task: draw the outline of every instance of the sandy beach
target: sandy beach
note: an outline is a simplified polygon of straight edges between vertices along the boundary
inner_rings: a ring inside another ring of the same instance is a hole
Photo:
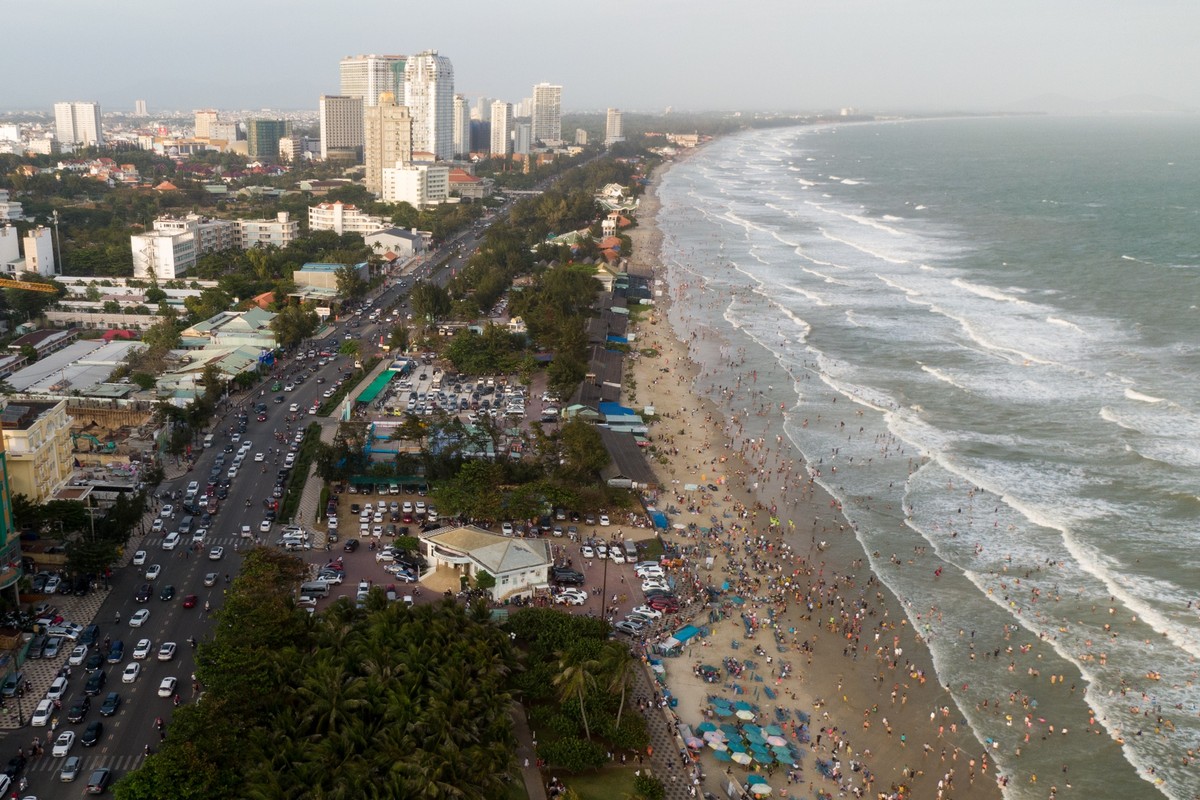
[[[667,686],[678,699],[677,718],[694,731],[705,720],[715,725],[741,722],[715,714],[710,695],[748,702],[760,709],[750,727],[786,721],[785,737],[803,752],[798,769],[780,765],[759,772],[781,797],[999,797],[996,767],[935,675],[928,652],[894,598],[871,573],[858,540],[833,501],[772,422],[773,410],[756,401],[755,374],[740,374],[735,363],[721,365],[723,391],[720,405],[698,397],[693,384],[702,371],[719,368],[694,362],[693,347],[714,344],[711,331],[691,328],[691,342],[680,342],[666,316],[680,286],[667,286],[659,263],[662,241],[653,219],[659,204],[654,192],[668,165],[659,168],[637,214],[630,273],[654,275],[661,291],[655,311],[636,327],[636,348],[658,350],[658,357],[630,359],[635,390],[623,399],[635,408],[652,405],[660,418],[650,433],[661,459],[653,464],[663,487],[659,506],[678,509],[664,538],[691,555],[679,578],[726,590],[694,624],[708,628],[709,636],[692,640],[678,657],[664,659]],[[748,768],[715,759],[715,750],[702,749],[703,790],[719,793],[726,778],[746,783]],[[697,669],[701,664],[720,668],[715,680],[706,680]],[[671,312],[686,321],[687,309],[681,306]],[[1067,788],[1046,781],[1046,793]]]

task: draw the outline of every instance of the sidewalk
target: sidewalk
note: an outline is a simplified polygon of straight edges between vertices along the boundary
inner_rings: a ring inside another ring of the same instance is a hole
[[[316,473],[316,464],[310,464],[309,470],[293,522],[310,529],[314,526],[319,516],[323,516],[324,509],[318,507],[324,482]],[[332,418],[318,418],[318,422],[321,426],[320,440],[327,444],[332,444],[340,421]],[[313,548],[323,548],[326,543],[326,532],[313,529]]]
[[[514,735],[517,744],[516,751],[516,761],[522,777],[529,800],[546,800],[547,796],[543,774],[537,765],[537,758],[531,733],[523,706],[518,702],[513,702],[511,711]]]

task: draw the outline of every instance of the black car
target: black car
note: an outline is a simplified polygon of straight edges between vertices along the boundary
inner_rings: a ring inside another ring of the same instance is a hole
[[[86,790],[88,794],[102,794],[106,789],[111,781],[111,770],[108,768],[98,768],[92,772],[88,780]]]
[[[217,491],[216,495],[218,498],[223,500],[227,498],[229,493],[227,487],[221,486]]]
[[[74,704],[70,706],[67,712],[66,718],[69,723],[78,723],[82,721],[90,709],[91,702],[90,697],[85,695],[76,700]]]
[[[227,453],[231,453],[235,450],[232,443],[228,443],[223,447],[223,452]]]
[[[97,651],[89,654],[83,666],[88,674],[98,669],[103,665],[105,658],[102,652]]]
[[[347,552],[353,552],[357,550],[359,546],[359,540],[351,538],[346,541],[343,546],[343,550]]]
[[[113,716],[117,711],[121,703],[119,692],[113,691],[107,694],[103,703],[100,709],[101,716]]]
[[[552,575],[552,580],[557,583],[565,585],[582,585],[585,579],[583,574],[572,570],[567,570],[563,571],[555,571]]]
[[[169,601],[173,599],[176,593],[176,590],[174,586],[168,584],[163,587],[159,594],[159,599],[162,601]]]
[[[27,763],[27,758],[23,755],[19,754],[10,759],[3,773],[11,779],[16,779],[24,769]]]
[[[98,744],[103,735],[104,726],[102,721],[97,720],[88,725],[80,737],[80,741],[83,746],[88,747],[94,746]]]
[[[90,582],[87,578],[81,577],[75,580],[72,595],[79,597],[86,596],[90,589]]]
[[[135,600],[139,603],[145,603],[149,601],[152,595],[152,587],[150,583],[142,583],[135,592]]]
[[[44,657],[45,646],[48,638],[45,634],[39,634],[32,639],[27,652],[27,659],[40,659]]]
[[[106,674],[101,670],[97,670],[89,676],[84,688],[85,695],[98,695],[102,690],[106,681]]]

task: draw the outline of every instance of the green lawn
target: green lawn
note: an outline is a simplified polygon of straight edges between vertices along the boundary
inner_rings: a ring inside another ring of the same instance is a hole
[[[578,793],[580,800],[618,800],[634,793],[634,776],[636,765],[617,767],[607,767],[599,770],[577,774],[564,773],[556,775],[565,785]]]

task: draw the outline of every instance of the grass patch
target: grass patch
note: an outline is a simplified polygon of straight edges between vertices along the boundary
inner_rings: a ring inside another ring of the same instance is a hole
[[[278,516],[280,520],[292,521],[297,510],[314,456],[320,439],[321,427],[316,423],[312,423],[307,426],[296,458],[289,476]]]
[[[659,560],[664,553],[664,549],[661,536],[657,535],[652,538],[638,543],[642,547],[641,556],[646,560]]]
[[[364,361],[362,371],[353,378],[346,380],[340,388],[329,398],[324,401],[318,408],[317,415],[327,417],[334,411],[349,392],[358,386],[362,379],[372,371],[382,359],[376,357]]]
[[[576,792],[580,800],[611,800],[634,795],[634,773],[638,767],[634,765],[608,767],[598,770],[576,774],[564,773],[556,775],[566,786]]]

